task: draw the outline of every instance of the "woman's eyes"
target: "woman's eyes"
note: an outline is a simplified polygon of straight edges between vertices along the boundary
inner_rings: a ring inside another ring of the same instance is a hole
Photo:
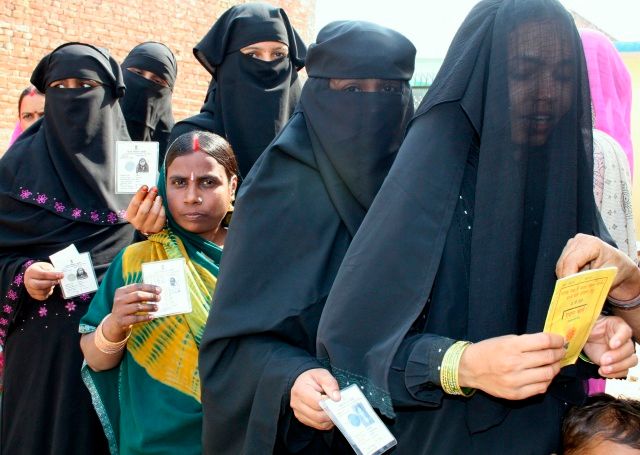
[[[387,83],[377,88],[378,89],[373,91],[383,93],[397,93],[401,92],[401,86],[397,84]],[[359,85],[355,84],[353,85],[349,85],[343,88],[342,91],[351,92],[362,92],[366,91]]]
[[[288,54],[284,52],[278,51],[271,53],[269,59],[265,54],[254,51],[250,51],[250,52],[245,53],[245,55],[258,59],[266,61],[271,61],[287,57]]]
[[[84,88],[94,88],[100,85],[99,83],[88,81],[83,81],[78,83],[79,84],[75,87],[70,87],[68,86],[63,83],[59,83],[51,86],[51,87],[56,88],[63,89]]]
[[[199,185],[204,188],[212,188],[217,186],[217,180],[215,179],[203,179],[199,181]],[[175,187],[183,187],[187,186],[187,179],[172,179],[171,184]]]
[[[29,119],[33,118],[33,114],[31,113],[26,113],[22,115],[22,118],[26,120],[31,120]]]
[[[401,92],[401,88],[400,84],[394,83],[385,83],[382,88],[382,92],[391,93],[397,93]]]

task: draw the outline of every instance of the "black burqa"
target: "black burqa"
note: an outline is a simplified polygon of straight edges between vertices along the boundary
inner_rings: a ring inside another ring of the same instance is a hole
[[[321,367],[315,357],[315,334],[319,318],[336,272],[350,242],[391,165],[413,108],[408,81],[414,71],[415,48],[405,37],[389,29],[365,22],[337,22],[324,27],[308,54],[308,80],[303,89],[299,109],[277,138],[256,163],[240,191],[232,224],[226,241],[216,293],[200,350],[200,368],[204,414],[204,447],[207,454],[222,453],[247,454],[286,453],[304,449],[306,453],[322,452],[345,441],[332,441],[297,422],[289,405],[289,391],[298,375],[309,369]],[[329,80],[333,78],[381,78],[398,80],[398,90],[387,93],[354,93],[329,89]]]
[[[132,49],[121,65],[126,89],[126,94],[120,101],[121,108],[126,121],[128,131],[132,141],[157,141],[159,145],[159,161],[163,163],[169,135],[175,123],[172,108],[172,97],[177,75],[177,63],[174,55],[166,45],[156,42],[146,42],[138,45]],[[165,80],[169,86],[163,86],[127,69],[131,67],[148,71]]]
[[[24,272],[30,261],[48,261],[48,256],[74,243],[80,252],[89,252],[99,280],[114,256],[132,240],[133,229],[118,215],[127,207],[129,197],[114,195],[114,148],[116,140],[130,140],[118,101],[125,91],[119,64],[104,51],[86,44],[70,43],[59,47],[40,61],[31,78],[31,83],[47,96],[45,116],[38,128],[31,128],[28,136],[15,143],[0,161],[0,334],[5,354],[4,389],[1,424],[1,449],[3,454],[95,454],[107,452],[106,439],[79,373],[83,358],[79,346],[78,322],[88,307],[91,296],[86,295],[64,300],[57,286],[52,296],[44,301],[33,300],[23,287]],[[101,83],[99,87],[70,89],[49,87],[49,83],[66,78],[92,79]]]
[[[235,5],[222,15],[194,49],[195,58],[211,73],[213,79],[200,114],[177,123],[171,135],[170,142],[180,135],[195,129],[203,129],[223,136],[231,143],[237,158],[241,177],[245,178],[255,161],[283,127],[293,113],[300,95],[301,85],[297,73],[304,65],[306,47],[293,27],[283,9],[257,3]],[[266,62],[241,53],[240,48],[262,41],[276,41],[287,45],[289,49],[288,57]]]
[[[419,378],[435,372],[440,363],[418,366],[420,348],[426,353],[443,338],[476,341],[508,334],[542,332],[555,281],[555,264],[566,242],[577,233],[600,234],[592,190],[592,149],[589,86],[580,40],[570,14],[555,0],[488,0],[479,3],[470,13],[455,37],[437,77],[414,117],[392,168],[345,257],[327,301],[318,330],[318,356],[327,361],[343,386],[348,382],[360,384],[376,408],[392,420],[389,426],[398,439],[397,454],[478,453],[549,453],[559,450],[561,418],[567,403],[580,401],[584,394],[576,366],[565,368],[545,394],[518,402],[495,399],[479,391],[469,400],[444,395],[438,385]]]

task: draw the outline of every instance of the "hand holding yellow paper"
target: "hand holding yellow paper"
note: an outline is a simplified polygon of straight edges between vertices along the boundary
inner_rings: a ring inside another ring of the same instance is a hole
[[[589,270],[568,276],[557,280],[544,328],[544,332],[555,333],[561,335],[565,338],[565,346],[567,351],[561,363],[562,367],[575,363],[586,342],[593,327],[602,310],[605,301],[617,272],[617,267],[609,267],[605,268]]]

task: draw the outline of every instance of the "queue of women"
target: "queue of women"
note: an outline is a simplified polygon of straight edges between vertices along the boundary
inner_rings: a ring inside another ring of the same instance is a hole
[[[606,65],[594,70],[571,17],[556,0],[481,0],[461,26],[426,97],[414,113],[410,86],[416,51],[411,42],[397,31],[367,22],[343,21],[326,25],[307,49],[283,10],[260,3],[230,7],[193,50],[212,78],[200,113],[175,124],[170,100],[178,75],[175,57],[164,43],[141,43],[119,65],[105,50],[86,43],[66,43],[41,59],[20,102],[20,134],[0,162],[0,336],[6,357],[0,435],[2,454],[187,454],[352,453],[350,445],[318,403],[323,398],[339,401],[341,387],[356,383],[398,441],[394,453],[553,453],[560,450],[563,415],[585,400],[587,379],[623,377],[637,361],[631,336],[640,334],[640,272],[631,258],[636,242],[629,206],[629,128],[606,129],[607,115],[596,102],[595,71],[619,77]],[[582,269],[618,266],[610,297],[582,352],[590,359],[561,369],[565,339],[542,331],[555,280]],[[142,187],[134,197],[115,193],[114,149],[116,140],[158,141],[161,159],[157,187]],[[142,281],[144,263],[183,258],[191,312],[154,318],[165,289]],[[99,286],[97,292],[66,299],[59,288],[62,275],[47,258],[71,244],[90,254]],[[309,78],[302,84],[297,72],[304,67]],[[601,105],[630,102],[628,96]],[[443,383],[443,369],[454,379]],[[605,88],[597,97],[613,97]],[[598,87],[612,83],[601,76]]]

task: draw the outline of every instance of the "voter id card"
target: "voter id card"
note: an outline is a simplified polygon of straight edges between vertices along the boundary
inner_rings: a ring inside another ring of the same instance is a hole
[[[375,412],[357,385],[353,384],[340,391],[341,399],[336,402],[328,398],[320,401],[320,405],[327,413],[358,455],[381,455],[398,443],[395,438]]]
[[[159,296],[160,300],[155,302],[158,307],[158,311],[152,313],[154,317],[158,317],[179,314],[189,313],[193,310],[188,286],[186,279],[186,263],[184,258],[173,259],[143,263],[142,267],[143,283],[150,284],[160,287],[161,291]]]
[[[70,246],[50,256],[51,263],[57,271],[64,273],[64,277],[60,281],[61,290],[64,298],[69,299],[84,294],[92,293],[98,289],[97,281],[89,252],[79,253],[74,244]]]

